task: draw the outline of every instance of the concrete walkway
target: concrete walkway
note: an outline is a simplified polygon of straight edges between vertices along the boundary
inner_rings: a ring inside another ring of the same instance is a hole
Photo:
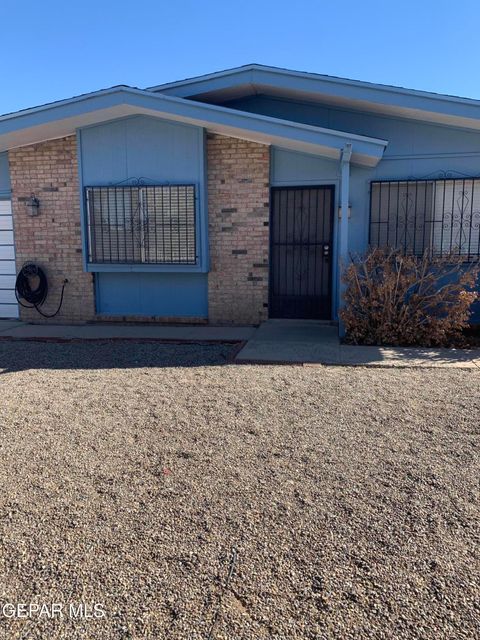
[[[149,340],[181,342],[247,342],[236,356],[235,363],[280,363],[313,365],[337,365],[391,367],[442,367],[480,369],[480,349],[468,350],[403,348],[340,345],[337,327],[313,321],[270,320],[257,327],[174,326],[146,324],[118,324],[114,323],[75,325],[35,325],[13,320],[0,320],[0,344],[2,339],[67,341],[76,340]]]
[[[37,325],[29,324],[18,321],[0,320],[0,339],[39,340],[140,340],[175,341],[196,342],[240,342],[248,340],[255,332],[255,327],[235,327],[193,326],[193,325],[178,326],[146,324],[118,324],[114,323],[75,325]]]
[[[269,320],[261,325],[256,331],[253,336],[237,355],[236,363],[282,363],[390,367],[442,367],[480,369],[480,349],[473,350],[401,348],[341,345],[339,340],[337,327],[311,321]]]

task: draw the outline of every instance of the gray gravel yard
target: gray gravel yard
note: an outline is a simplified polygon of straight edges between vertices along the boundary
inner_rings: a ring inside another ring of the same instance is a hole
[[[0,612],[0,638],[11,639],[231,639],[446,639],[479,638],[479,459],[480,371],[277,366],[241,366],[228,364],[233,345],[168,345],[141,343],[62,344],[0,341],[0,607],[8,603],[61,603],[61,614],[11,618]],[[69,604],[99,604],[106,617],[73,617]]]

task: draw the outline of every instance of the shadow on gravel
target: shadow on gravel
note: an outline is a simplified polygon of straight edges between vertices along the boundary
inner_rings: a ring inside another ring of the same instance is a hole
[[[16,341],[0,341],[0,374],[26,370],[60,370],[83,369],[90,370],[175,367],[190,367],[219,366],[231,363],[243,343],[165,343],[141,341],[106,341],[82,342]]]

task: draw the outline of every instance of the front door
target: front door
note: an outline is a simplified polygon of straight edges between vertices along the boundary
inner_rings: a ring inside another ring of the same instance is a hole
[[[334,205],[334,186],[321,186],[319,187],[300,187],[272,188],[271,199],[270,242],[270,290],[269,313],[271,318],[322,319],[331,320],[331,261]]]

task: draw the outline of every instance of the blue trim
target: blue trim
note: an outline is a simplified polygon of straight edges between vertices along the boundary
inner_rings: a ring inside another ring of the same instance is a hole
[[[295,187],[310,186],[314,185],[319,186],[331,186],[334,190],[334,216],[332,236],[332,245],[331,249],[332,253],[332,283],[332,315],[331,319],[338,322],[338,312],[340,308],[340,277],[338,243],[339,235],[338,228],[339,224],[338,211],[340,204],[340,179],[314,180],[308,180],[304,181],[300,180],[276,182],[269,186],[290,186]]]
[[[198,136],[198,164],[199,162],[198,173],[201,178],[197,186],[196,211],[196,226],[197,230],[196,239],[196,248],[198,264],[199,269],[191,269],[191,271],[197,270],[201,272],[208,272],[208,213],[205,202],[207,187],[205,180],[206,171],[205,162],[205,132],[203,128],[199,128],[197,132]],[[179,269],[179,271],[186,271],[186,269]]]
[[[105,263],[94,263],[86,264],[85,271],[94,273],[109,272],[122,272],[126,273],[131,272],[135,272],[139,273],[143,272],[176,273],[205,273],[209,270],[200,264],[194,265],[168,264],[127,264]]]
[[[79,188],[80,210],[81,238],[83,271],[89,271],[87,258],[88,252],[88,244],[86,224],[86,211],[83,193],[84,189],[83,184],[83,155],[81,140],[81,130],[77,130],[76,133],[77,157]]]
[[[98,113],[99,123],[132,114],[120,113],[125,108],[138,111],[138,115],[149,115],[201,127],[211,126],[220,133],[239,136],[253,134],[257,142],[289,145],[293,148],[320,155],[337,156],[347,141],[355,142],[355,161],[375,167],[382,156],[388,141],[279,119],[261,115],[232,110],[227,108],[130,88],[115,88],[0,117],[0,143],[6,148],[20,144],[29,144],[53,137],[70,135],[78,128],[84,126],[82,119]],[[59,123],[54,131],[50,125],[43,134],[40,126]],[[25,135],[24,129],[32,129],[31,136]]]
[[[81,191],[80,196],[82,204],[82,242],[84,270],[88,272],[138,272],[203,273],[208,272],[208,237],[206,248],[204,239],[207,235],[208,224],[204,215],[203,196],[204,189],[201,182],[189,183],[195,186],[195,195],[196,248],[197,264],[143,264],[113,263],[88,263],[88,246],[87,211],[85,205],[84,189],[90,185],[85,185]],[[165,185],[185,184],[185,182],[166,182]],[[160,184],[156,182],[156,187]]]
[[[388,142],[380,139],[318,127],[246,112],[235,111],[224,107],[130,88],[115,88],[97,92],[47,105],[33,108],[13,114],[0,116],[0,136],[14,131],[57,121],[121,105],[130,105],[164,113],[167,120],[169,115],[179,115],[193,119],[205,119],[206,122],[224,124],[229,126],[260,131],[268,133],[270,128],[278,127],[282,129],[323,135],[330,139],[350,139],[374,149],[381,154]]]
[[[334,190],[334,218],[333,222],[331,256],[332,262],[332,320],[337,322],[338,318],[340,291],[338,255],[338,227],[339,223],[338,212],[340,204],[340,167],[338,162],[327,160],[321,160],[325,163],[329,163],[335,172],[335,177],[328,177],[322,180],[321,175],[325,175],[325,169],[320,168],[318,173],[319,177],[303,180],[296,175],[291,179],[280,180],[276,179],[275,174],[278,159],[277,152],[286,150],[276,147],[271,147],[270,152],[270,187],[287,187],[332,186]],[[298,163],[295,159],[299,157],[312,160],[317,163],[319,158],[293,151],[292,159],[298,167]],[[286,152],[292,152],[287,149]]]
[[[11,186],[9,168],[8,153],[0,153],[0,198],[9,198],[11,193]]]
[[[206,134],[205,130],[198,127],[190,126],[189,129],[195,129],[197,134],[198,154],[198,174],[202,179],[189,183],[195,185],[196,196],[195,200],[196,236],[196,254],[198,258],[196,265],[125,264],[88,263],[88,243],[87,212],[85,204],[84,190],[86,186],[84,178],[84,151],[82,141],[82,131],[88,127],[77,129],[77,147],[80,208],[81,215],[82,261],[84,271],[94,273],[135,273],[207,273],[209,268],[208,213],[207,189]],[[137,119],[138,115],[125,118],[116,119],[112,122]],[[185,184],[185,180],[168,181],[168,184]],[[91,125],[89,128],[102,126],[108,123]],[[160,121],[156,118],[149,118],[157,123]],[[167,124],[171,125],[173,121],[165,120]],[[155,180],[156,185],[160,182]]]
[[[399,115],[368,110],[366,106],[345,106],[341,104],[327,104],[321,101],[317,104],[303,100],[301,96],[285,97],[260,93],[240,98],[234,98],[218,102],[222,107],[266,115],[296,122],[306,122],[311,125],[320,127],[325,126],[329,127],[329,124],[325,125],[320,122],[309,122],[297,117],[293,117],[287,111],[283,114],[260,111],[254,108],[247,107],[249,100],[266,99],[270,103],[278,103],[295,107],[309,107],[320,110],[326,109],[330,111],[357,116],[365,116],[390,122],[397,122],[404,125],[406,123],[419,125],[423,127],[441,128],[472,133],[472,127],[466,125],[446,123],[419,119],[411,115]],[[382,135],[389,140],[388,150],[392,141],[383,131]],[[384,155],[382,160],[394,157],[390,155]],[[478,133],[478,129],[474,129],[473,134]],[[363,135],[372,135],[364,131]],[[409,156],[398,156],[403,158]],[[410,157],[417,157],[415,154]],[[333,125],[332,129],[336,130]]]
[[[387,106],[394,106],[404,109],[420,110],[454,116],[479,119],[480,101],[470,98],[453,96],[380,84],[325,75],[291,70],[255,64],[251,64],[176,82],[150,87],[149,90],[171,96],[190,97],[202,93],[214,92],[245,85],[269,86],[289,92],[302,92],[335,96],[352,100],[360,100]],[[322,101],[320,96],[317,101]]]
[[[201,235],[200,242],[200,251],[199,255],[201,259],[205,272],[209,272],[210,266],[209,235],[209,227],[208,222],[209,218],[208,199],[208,176],[207,172],[208,168],[207,161],[207,134],[205,128],[200,131],[202,136],[201,143],[201,147],[202,151],[200,155],[200,172],[203,177],[202,183],[201,194],[199,201],[201,209],[201,224],[200,231]]]

